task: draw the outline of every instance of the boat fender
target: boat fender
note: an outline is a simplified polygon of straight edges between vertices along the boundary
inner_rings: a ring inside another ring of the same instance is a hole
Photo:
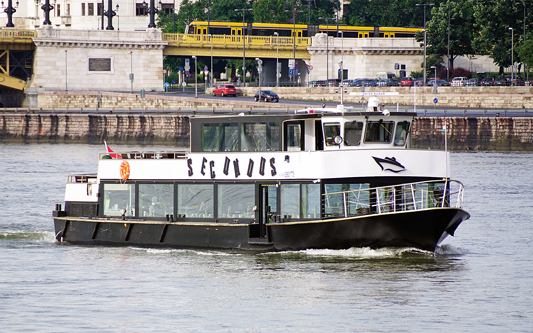
[[[121,164],[120,167],[120,176],[123,181],[125,181],[129,178],[130,174],[130,167],[128,162],[124,160]]]

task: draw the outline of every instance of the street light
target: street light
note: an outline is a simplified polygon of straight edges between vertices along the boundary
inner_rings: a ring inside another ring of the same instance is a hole
[[[212,42],[213,36],[210,34],[208,34],[209,40],[210,38],[211,48],[211,62],[210,75],[210,79],[209,86],[212,87],[213,75],[213,41]]]
[[[286,10],[285,9],[285,13],[290,13],[292,14],[293,28],[292,32],[293,42],[293,67],[291,68],[293,72],[292,79],[294,84],[294,80],[296,78],[296,74],[295,70],[296,68],[295,49],[295,42],[296,38],[295,25],[295,21],[296,13],[303,13],[303,11],[298,11],[292,10],[294,11]]]
[[[255,58],[255,59],[258,63],[259,82],[258,85],[259,91],[261,90],[261,86],[262,72],[262,60],[258,58]]]
[[[132,68],[133,68],[133,55],[132,51],[129,52],[130,56],[130,76],[129,74],[130,82],[130,93],[133,93],[133,86],[134,76]]]
[[[514,71],[514,31],[512,27],[507,28],[511,31],[512,35],[511,42],[512,42],[511,55],[511,85],[514,85],[513,79]]]
[[[327,64],[327,80],[330,80],[329,79],[329,25],[328,21],[331,19],[335,20],[337,18],[324,18],[320,17],[317,19],[321,20],[325,20],[326,22],[326,27],[327,41],[326,45],[327,49],[326,48]],[[326,81],[327,83],[325,84],[328,84],[328,82]]]
[[[4,7],[4,3],[2,0],[1,4],[3,8],[5,8],[4,11],[7,15],[8,17],[8,21],[6,25],[6,27],[14,27],[14,25],[12,21],[12,17],[15,12],[16,12],[16,7],[17,9],[19,4],[18,0],[17,1],[15,7],[13,7],[12,0],[8,0],[8,5],[7,7]]]
[[[439,5],[442,7],[448,7],[448,18],[447,37],[447,57],[448,61],[447,66],[447,81],[449,81],[449,77],[450,59],[450,11],[451,13],[450,5],[448,4],[446,5],[444,4]]]
[[[246,78],[245,53],[245,12],[248,11],[250,12],[254,10],[250,8],[250,9],[243,8],[241,9],[236,9],[233,11],[238,12],[242,12],[243,18],[243,23],[242,34],[241,34],[243,41],[243,65],[242,70],[243,82],[243,86],[246,87]]]
[[[525,2],[523,1],[519,2],[517,2],[516,5],[520,5],[520,3],[523,7],[523,44],[525,44],[526,36],[526,9]],[[524,62],[524,70],[526,78],[526,82],[528,82],[528,75],[527,66]]]
[[[433,4],[415,4],[416,7],[421,7],[421,5],[424,9],[424,14],[423,18],[424,22],[423,24],[424,38],[424,51],[423,58],[424,56],[423,63],[423,81],[425,85],[426,79],[426,43],[427,45],[426,38],[427,34],[426,25],[426,7],[432,7],[435,5]]]
[[[149,19],[150,19],[149,23],[148,28],[156,28],[155,19],[155,14],[158,13],[158,10],[155,5],[155,0],[150,0],[150,5],[147,9],[147,3],[143,0],[143,6],[149,14]],[[160,0],[159,5],[162,5],[161,1]]]
[[[45,4],[41,6],[41,8],[44,12],[45,21],[44,19],[43,24],[44,25],[51,25],[50,16],[50,11],[54,9],[54,6],[52,5],[50,5],[50,0],[45,0]],[[54,5],[56,4],[55,0],[54,2]]]
[[[106,28],[106,30],[114,30],[114,28],[112,25],[112,20],[113,16],[116,16],[117,11],[118,13],[119,6],[117,3],[116,7],[116,11],[114,11],[110,8],[112,8],[112,0],[108,0],[108,10],[103,13],[103,16],[107,16],[108,20],[108,24]],[[102,12],[104,9],[102,5],[102,7]]]
[[[276,87],[279,87],[279,74],[280,70],[279,65],[279,36],[278,32],[274,32],[274,36],[276,36],[277,51],[276,64]]]
[[[434,70],[434,83],[433,81],[434,92],[436,95],[437,91],[437,80],[436,71],[437,67],[436,66],[432,66],[429,68]]]
[[[337,35],[341,34],[341,74],[340,72],[341,76],[340,78],[342,83],[342,80],[344,80],[343,63],[343,31],[337,31]]]
[[[197,58],[196,56],[192,56],[192,57],[195,61],[194,75],[195,77],[195,98],[197,98],[198,97],[197,92],[197,79],[198,75],[196,71],[197,71]]]

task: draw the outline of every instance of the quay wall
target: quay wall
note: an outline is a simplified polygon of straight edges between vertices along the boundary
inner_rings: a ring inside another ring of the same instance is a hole
[[[156,144],[186,148],[189,143],[189,115],[181,114],[75,114],[66,113],[54,114],[6,113],[0,115],[0,143],[16,142],[21,143],[77,143],[100,144],[104,138],[115,144]],[[533,117],[447,117],[448,127],[448,149],[456,151],[468,151],[472,150],[505,152],[512,151],[533,151]],[[444,147],[443,117],[416,117],[412,127],[412,147],[425,149],[429,148],[438,149]]]

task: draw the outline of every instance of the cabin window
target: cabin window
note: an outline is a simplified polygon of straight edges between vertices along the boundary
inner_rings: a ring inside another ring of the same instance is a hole
[[[121,216],[123,211],[121,210],[125,210],[125,216],[130,217],[135,216],[135,184],[103,184],[103,216]]]
[[[301,200],[300,193],[300,184],[281,184],[281,215],[284,220],[291,219],[300,219],[300,204]]]
[[[335,137],[340,135],[340,123],[336,122],[331,122],[333,123],[324,123],[324,133],[326,145],[329,146],[336,145],[335,141]]]
[[[168,214],[174,214],[174,184],[139,184],[140,217],[164,217]]]
[[[366,214],[370,211],[371,201],[370,203],[369,184],[367,183],[357,183],[355,184],[325,184],[324,191],[324,212],[326,217],[335,217],[350,216]]]
[[[409,130],[409,127],[410,123],[406,121],[397,123],[394,141],[394,145],[397,146],[404,146],[406,142],[406,138]]]
[[[220,184],[218,187],[218,218],[254,218],[255,216],[254,208],[255,204],[255,185],[251,184]]]
[[[280,124],[275,122],[268,122],[266,123],[247,123],[241,124],[241,151],[280,151]]]
[[[202,151],[210,152],[221,151],[239,151],[238,142],[238,123],[227,123],[225,124],[202,124]]]
[[[344,127],[344,142],[345,146],[356,146],[360,145],[361,139],[362,134],[363,124],[362,122],[358,122],[355,121],[351,122],[345,122]]]
[[[320,198],[320,184],[302,184],[302,214],[304,218],[320,218],[320,205],[321,207]]]
[[[394,127],[394,122],[386,122],[381,120],[379,121],[371,121],[367,122],[365,134],[365,143],[390,143],[392,139],[392,134]]]
[[[178,217],[196,218],[213,218],[214,214],[213,210],[214,192],[214,185],[210,184],[178,184]]]
[[[303,150],[302,143],[302,127],[301,123],[287,123],[285,129],[286,127],[285,136],[285,143],[287,151],[299,151]]]
[[[280,214],[283,220],[287,220],[305,218],[320,218],[320,184],[281,184],[281,210]]]

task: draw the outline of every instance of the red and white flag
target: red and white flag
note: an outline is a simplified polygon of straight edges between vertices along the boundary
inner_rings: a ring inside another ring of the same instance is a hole
[[[105,145],[106,151],[112,159],[113,158],[122,158],[122,155],[114,153],[113,150],[110,149],[107,144],[107,142],[105,139],[103,140]]]

